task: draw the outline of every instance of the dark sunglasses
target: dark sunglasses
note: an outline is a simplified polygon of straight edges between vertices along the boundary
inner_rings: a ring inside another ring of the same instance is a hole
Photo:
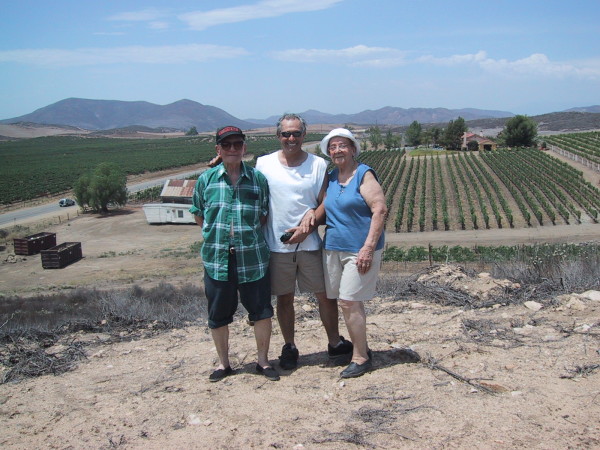
[[[233,142],[222,142],[219,144],[223,150],[228,150],[233,146],[235,150],[239,150],[243,149],[244,141],[237,141]]]
[[[299,137],[303,134],[302,133],[301,131],[294,131],[290,132],[286,131],[284,131],[280,133],[283,137],[289,138],[290,136]]]

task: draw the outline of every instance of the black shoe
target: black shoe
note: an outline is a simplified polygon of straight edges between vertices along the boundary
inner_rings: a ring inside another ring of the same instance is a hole
[[[368,372],[372,369],[372,359],[368,359],[364,364],[358,364],[352,361],[349,366],[341,372],[340,376],[343,378],[352,378],[361,376]]]
[[[272,367],[268,367],[264,368],[258,364],[256,364],[256,369],[257,373],[264,375],[266,378],[272,381],[276,381],[280,380],[280,377],[277,371],[277,370]]]
[[[229,365],[227,368],[223,369],[218,369],[211,373],[209,377],[209,381],[214,382],[215,382],[219,381],[228,376],[233,374],[233,370]]]
[[[279,358],[279,364],[282,369],[287,370],[291,370],[296,368],[298,363],[299,353],[298,348],[292,348],[292,344],[288,343],[282,347],[282,352]]]
[[[352,356],[353,350],[353,344],[342,336],[340,336],[341,343],[334,347],[332,347],[329,343],[327,352],[330,360],[337,362],[344,360]]]

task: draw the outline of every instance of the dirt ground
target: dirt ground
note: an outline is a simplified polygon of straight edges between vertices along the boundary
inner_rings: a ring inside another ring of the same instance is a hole
[[[307,297],[298,298],[297,344],[301,352],[300,365],[296,371],[282,373],[281,381],[271,382],[254,373],[255,351],[252,328],[242,319],[231,326],[231,352],[236,374],[216,384],[206,379],[218,360],[207,327],[202,324],[163,333],[140,334],[131,340],[116,342],[106,335],[77,333],[69,339],[86,342],[86,358],[71,372],[0,385],[0,448],[161,448],[540,448],[600,448],[600,371],[591,369],[600,363],[600,301],[578,297],[536,299],[543,306],[539,311],[499,301],[491,308],[471,309],[443,305],[427,297],[378,297],[368,304],[368,333],[376,370],[358,379],[340,380],[340,368],[329,364],[325,350],[326,340],[314,303]],[[8,251],[0,253],[0,292],[4,294],[46,294],[80,286],[110,289],[139,285],[147,288],[161,282],[201,285],[200,259],[190,256],[189,246],[200,239],[197,225],[148,225],[139,206],[106,217],[84,216],[48,228],[57,234],[57,242],[81,241],[84,259],[62,269],[43,270],[39,254],[6,263]],[[535,239],[595,240],[599,227],[572,226],[568,228],[543,227],[522,235],[504,235],[503,243],[528,243]],[[486,230],[458,236],[463,245],[494,243],[510,230]],[[388,237],[406,246],[435,240],[423,232]],[[275,319],[270,354],[275,367],[283,340]],[[387,266],[382,277],[390,284],[398,277],[397,267]],[[421,362],[407,362],[406,347],[420,354]],[[447,240],[458,233],[437,232]],[[340,328],[345,335],[345,326],[340,318]]]
[[[500,295],[490,308],[472,309],[445,305],[431,298],[405,295],[378,297],[367,304],[369,344],[374,353],[374,371],[358,379],[340,380],[340,368],[327,362],[325,334],[314,303],[306,296],[298,297],[296,334],[301,356],[298,370],[283,372],[279,382],[271,382],[254,373],[255,349],[252,329],[244,319],[231,324],[231,352],[235,375],[215,384],[207,380],[218,359],[208,329],[202,324],[162,333],[138,332],[117,342],[106,334],[79,333],[69,336],[69,342],[84,342],[86,356],[72,372],[0,385],[0,447],[10,449],[38,448],[79,449],[281,448],[286,449],[409,448],[477,448],[494,449],[517,448],[600,448],[600,301],[593,294],[543,298],[528,306],[505,303]],[[89,215],[51,220],[40,231],[56,232],[58,242],[82,242],[83,259],[62,269],[43,270],[40,255],[11,258],[11,246],[0,253],[0,295],[36,295],[84,287],[111,290],[137,285],[147,288],[162,282],[201,285],[200,260],[190,252],[190,245],[200,240],[200,229],[194,225],[148,225],[139,205],[105,217]],[[585,224],[539,228],[420,233],[387,234],[389,245],[509,245],[542,242],[583,242],[600,240],[600,224]],[[420,268],[392,263],[383,267],[381,283],[392,283]],[[275,366],[283,340],[275,319],[269,357]],[[421,355],[418,363],[407,357],[407,348]],[[493,285],[503,285],[503,281],[479,277]]]

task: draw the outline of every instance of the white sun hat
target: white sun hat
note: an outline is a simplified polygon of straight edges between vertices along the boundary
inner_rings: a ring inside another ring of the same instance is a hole
[[[330,140],[335,137],[342,137],[350,139],[354,143],[356,151],[355,157],[360,154],[360,144],[359,142],[350,131],[344,128],[337,128],[330,131],[328,135],[321,141],[320,146],[322,153],[329,155],[328,145]]]

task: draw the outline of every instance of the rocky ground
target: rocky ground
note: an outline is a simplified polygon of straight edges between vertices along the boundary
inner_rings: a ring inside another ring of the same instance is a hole
[[[210,383],[207,378],[218,360],[207,328],[202,320],[180,329],[160,332],[151,322],[142,329],[124,329],[99,333],[79,332],[70,334],[44,351],[51,355],[77,348],[82,357],[71,371],[0,384],[0,447],[5,448],[508,448],[600,448],[600,302],[597,291],[565,295],[538,291],[453,266],[440,266],[432,269],[387,265],[380,277],[379,296],[368,304],[368,333],[376,370],[358,379],[339,379],[341,368],[328,363],[324,333],[312,298],[301,296],[297,302],[297,341],[301,354],[298,370],[282,373],[281,381],[271,382],[254,372],[255,350],[252,329],[242,316],[231,326],[231,352],[236,374],[219,383]],[[197,226],[147,226],[139,208],[102,218],[87,216],[52,226],[59,241],[82,241],[84,259],[61,270],[43,270],[38,256],[0,264],[0,292],[27,296],[71,291],[84,286],[107,291],[137,285],[146,288],[162,282],[200,287],[201,272],[198,259],[190,255],[189,246],[200,239]],[[283,339],[275,321],[270,356],[275,366]],[[10,369],[4,365],[2,376]]]

